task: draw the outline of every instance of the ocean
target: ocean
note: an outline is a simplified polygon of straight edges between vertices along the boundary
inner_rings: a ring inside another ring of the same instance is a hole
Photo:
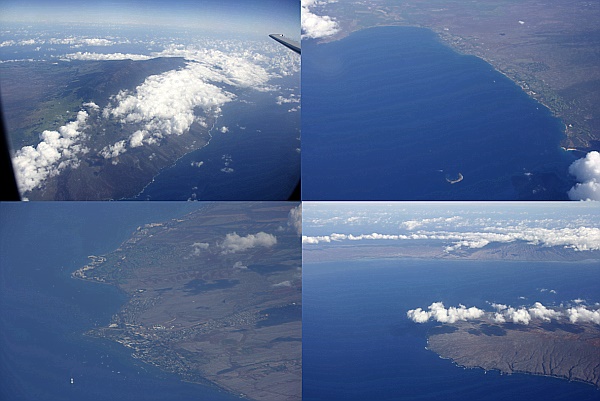
[[[108,253],[120,245],[139,225],[174,218],[201,207],[202,203],[190,202],[80,202],[0,203],[0,218],[2,225],[0,232],[0,344],[0,400],[191,400],[232,401],[238,398],[214,389],[181,381],[175,376],[131,358],[131,352],[119,344],[87,337],[82,334],[97,325],[106,325],[125,301],[125,296],[115,287],[72,279],[70,273],[89,262],[87,256]]]
[[[302,170],[303,200],[552,200],[567,199],[566,192],[574,183],[566,170],[576,157],[560,148],[564,125],[549,110],[529,97],[517,85],[479,58],[459,54],[440,42],[431,30],[408,27],[377,27],[358,31],[339,41],[321,44],[311,40],[303,41],[302,90]]]
[[[239,95],[240,100],[223,106],[223,114],[216,122],[209,144],[180,158],[174,165],[160,172],[154,179],[135,199],[142,200],[286,200],[292,193],[300,178],[300,121],[299,112],[287,112],[293,105],[277,105],[274,93],[249,90]],[[294,84],[294,78],[287,77],[276,81],[284,87],[289,87]],[[230,131],[223,133],[218,130],[224,126]]]
[[[463,369],[425,349],[428,331],[434,324],[416,324],[406,318],[406,310],[424,307],[441,300],[447,307],[461,304],[490,309],[486,301],[514,305],[530,305],[537,301],[550,305],[579,298],[597,303],[600,290],[598,268],[592,263],[581,262],[573,263],[421,260],[413,259],[387,260],[366,259],[359,261],[308,263],[303,264],[303,399],[312,401],[359,400],[530,400],[599,400],[600,391],[590,385],[560,379],[523,374],[503,375],[494,371],[485,372],[481,369]]]

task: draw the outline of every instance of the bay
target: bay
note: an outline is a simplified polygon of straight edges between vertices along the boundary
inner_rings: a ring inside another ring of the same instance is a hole
[[[479,58],[459,54],[440,42],[434,33],[426,29],[407,27],[376,27],[355,32],[341,40],[329,43],[303,42],[302,170],[303,198],[309,200],[563,200],[573,182],[567,171],[575,157],[560,148],[564,127],[559,119],[553,117],[548,109],[527,96],[517,85]]]

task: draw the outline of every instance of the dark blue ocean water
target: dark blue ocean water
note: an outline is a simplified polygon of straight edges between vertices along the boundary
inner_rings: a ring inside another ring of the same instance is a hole
[[[425,308],[433,302],[443,301],[446,306],[466,305],[489,309],[487,301],[514,305],[530,305],[537,301],[549,306],[581,297],[595,303],[600,293],[600,273],[595,265],[590,263],[546,263],[397,260],[348,261],[303,264],[303,399],[313,401],[362,400],[599,400],[600,391],[589,385],[553,378],[521,374],[501,375],[497,372],[485,372],[481,369],[463,369],[425,349],[428,329],[434,324],[419,325],[408,320],[405,311],[419,307]],[[540,289],[555,289],[555,294]]]
[[[300,112],[287,112],[292,106],[286,104],[277,106],[274,93],[250,91],[240,95],[240,100],[222,107],[223,115],[217,122],[210,143],[206,146],[181,158],[173,167],[163,170],[155,179],[136,199],[166,200],[286,200],[292,193],[300,178],[300,155],[297,150],[300,146]],[[291,76],[273,83],[285,86],[293,85],[294,81]],[[223,126],[229,127],[229,132],[225,133],[217,132]],[[223,172],[223,168],[232,168],[232,172]],[[204,163],[198,167],[198,162]]]
[[[230,401],[238,398],[197,385],[180,382],[178,378],[132,359],[129,352],[121,345],[83,336],[84,332],[97,325],[106,325],[125,300],[125,296],[112,286],[86,282],[70,278],[70,273],[88,262],[87,256],[108,253],[120,245],[141,224],[177,217],[203,206],[198,203],[85,202],[81,203],[44,202],[32,203],[1,203],[0,209],[0,400],[193,400]],[[74,384],[70,384],[70,377],[74,377]]]
[[[575,157],[559,148],[564,126],[547,109],[528,97],[520,88],[481,59],[458,54],[438,41],[434,33],[425,29],[402,27],[377,27],[356,32],[341,40],[323,44],[308,40],[303,42],[302,91],[302,160],[303,200],[463,200],[566,199],[566,192],[572,184],[566,169]],[[456,180],[460,173],[465,179],[451,185],[447,180]]]

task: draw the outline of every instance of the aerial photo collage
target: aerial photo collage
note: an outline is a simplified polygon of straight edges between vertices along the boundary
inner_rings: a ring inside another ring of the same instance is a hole
[[[0,0],[0,96],[2,180],[0,203],[0,401],[416,401],[420,400],[549,401],[600,401],[600,2],[594,0],[99,0]]]

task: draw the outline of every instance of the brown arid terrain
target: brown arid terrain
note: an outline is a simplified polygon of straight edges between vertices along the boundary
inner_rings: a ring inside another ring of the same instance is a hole
[[[588,383],[600,388],[600,331],[597,325],[591,323],[574,325],[567,322],[539,322],[522,325],[508,323],[496,324],[484,320],[469,322],[459,322],[439,328],[437,333],[429,335],[428,348],[443,357],[450,359],[458,365],[469,368],[481,368],[487,370],[497,370],[506,374],[525,373],[561,378]]]
[[[73,273],[74,278],[114,285],[127,294],[128,300],[107,326],[91,330],[88,335],[115,341],[130,349],[132,357],[178,375],[185,381],[215,386],[240,397],[255,400],[301,400],[301,301],[301,246],[298,232],[297,205],[285,202],[249,203],[226,202],[209,204],[197,211],[178,219],[141,226],[115,251],[103,256],[90,256],[91,262]]]

